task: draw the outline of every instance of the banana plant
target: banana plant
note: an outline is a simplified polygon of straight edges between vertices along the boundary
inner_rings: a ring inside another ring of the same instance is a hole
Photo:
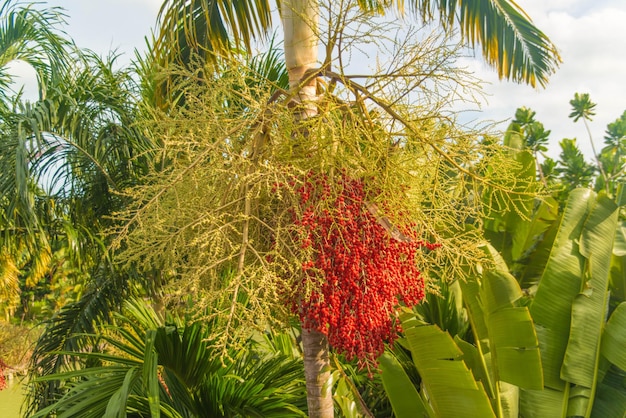
[[[542,390],[526,390],[522,392],[520,407],[523,417],[594,417],[621,416],[626,409],[626,387],[623,382],[626,375],[626,364],[624,353],[626,338],[625,309],[623,300],[613,311],[609,312],[610,282],[619,278],[615,253],[616,233],[623,227],[619,221],[619,209],[625,202],[623,192],[615,202],[602,194],[598,195],[589,189],[577,189],[572,191],[566,205],[551,252],[530,308],[539,339],[545,383]]]
[[[480,274],[460,284],[463,300],[471,325],[474,344],[463,340],[457,335],[454,339],[436,325],[430,324],[417,317],[414,313],[406,312],[402,315],[402,324],[406,337],[399,344],[409,350],[421,382],[416,388],[392,351],[386,352],[380,360],[384,385],[397,417],[488,417],[517,417],[519,388],[538,389],[543,386],[542,372],[538,341],[528,309],[521,303],[523,294],[515,278],[509,273],[503,260],[491,246],[485,244],[484,249],[492,258],[494,267],[482,270]]]
[[[482,197],[488,211],[483,220],[485,238],[493,245],[503,258],[512,274],[516,277],[523,289],[536,285],[543,272],[558,225],[559,205],[555,198],[544,194],[540,199],[537,198],[541,190],[541,183],[538,178],[536,152],[531,146],[527,126],[514,121],[508,128],[503,142],[519,165],[514,174],[515,181],[508,185],[509,189],[516,194],[515,207],[505,206],[492,199],[493,191],[487,187]],[[522,118],[525,109],[517,109],[516,118]]]

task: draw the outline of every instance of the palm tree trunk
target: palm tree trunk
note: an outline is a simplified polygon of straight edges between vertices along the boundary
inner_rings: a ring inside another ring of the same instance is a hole
[[[309,417],[314,418],[333,418],[334,416],[332,393],[332,388],[329,382],[330,376],[329,347],[327,337],[319,331],[302,329],[302,339],[304,354],[304,364],[307,393],[307,400]]]
[[[303,111],[299,112],[296,117],[305,118],[317,115],[317,110],[315,106],[316,90],[316,78],[305,80],[307,71],[314,69],[317,65],[318,47],[319,34],[317,30],[319,18],[319,6],[317,0],[285,0],[282,6],[281,17],[283,22],[284,36],[285,61],[289,76],[290,90],[299,92],[295,98],[302,106]]]
[[[281,14],[284,31],[285,60],[289,76],[290,90],[298,93],[294,98],[299,104],[295,118],[302,119],[317,115],[316,98],[316,78],[306,79],[307,72],[317,67],[318,45],[319,34],[317,30],[319,18],[319,3],[315,0],[287,0],[283,2]],[[309,418],[334,418],[332,391],[329,381],[330,376],[329,347],[327,337],[323,334],[314,330],[307,330],[302,328],[302,337]]]

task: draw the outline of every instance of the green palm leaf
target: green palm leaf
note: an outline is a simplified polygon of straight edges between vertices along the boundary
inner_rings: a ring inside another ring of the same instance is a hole
[[[34,68],[37,75],[40,97],[44,97],[46,89],[54,83],[53,79],[63,72],[67,63],[67,51],[72,44],[60,33],[59,26],[64,24],[64,16],[60,8],[52,8],[38,9],[35,4],[26,4],[11,0],[6,0],[0,6],[0,100],[4,106],[8,98],[7,94],[12,78],[7,66],[10,62],[18,60],[26,62]]]
[[[408,3],[409,10],[424,22],[438,21],[447,30],[457,23],[463,38],[473,47],[479,44],[487,62],[495,67],[500,77],[527,83],[533,86],[545,86],[549,77],[560,63],[560,58],[556,48],[542,31],[537,28],[523,10],[511,0],[449,1],[413,0]],[[174,62],[189,62],[194,52],[207,56],[230,54],[241,45],[251,52],[251,40],[266,36],[272,28],[271,3],[266,0],[249,0],[231,1],[169,0],[164,3],[160,12],[160,30],[155,49],[162,65]],[[392,7],[403,12],[405,1],[385,0],[360,0],[360,8],[379,14]],[[281,7],[290,7],[287,3]]]
[[[93,270],[93,279],[80,299],[63,307],[45,324],[46,328],[37,342],[31,357],[31,368],[34,372],[32,377],[41,378],[32,382],[32,389],[29,393],[27,412],[32,413],[45,407],[55,400],[62,391],[60,381],[53,379],[45,379],[46,376],[55,375],[64,370],[71,369],[77,366],[79,359],[78,354],[90,351],[98,347],[98,340],[94,335],[97,329],[97,324],[109,323],[112,312],[118,310],[124,299],[132,294],[127,279],[114,270],[101,267]]]
[[[72,354],[101,366],[80,368],[39,378],[38,383],[65,381],[69,390],[52,404],[40,410],[34,417],[45,416],[53,410],[61,417],[81,415],[87,417],[105,416],[118,417],[136,411],[143,415],[175,417],[182,416],[204,416],[227,417],[233,416],[272,417],[304,416],[305,396],[301,362],[278,354],[263,353],[250,348],[239,352],[229,351],[230,358],[221,359],[209,347],[207,327],[199,323],[185,325],[181,319],[171,319],[164,325],[153,310],[140,301],[132,301],[125,304],[125,315],[117,315],[117,323],[103,339],[113,350],[109,353],[56,353]]]
[[[205,56],[209,61],[214,60],[216,56],[232,54],[234,48],[242,46],[251,52],[253,39],[265,36],[271,28],[272,22],[270,1],[262,0],[166,0],[163,4],[159,13],[159,18],[161,29],[156,40],[155,49],[157,56],[157,61],[162,65],[166,63],[179,63],[190,62],[190,58],[195,55]]]

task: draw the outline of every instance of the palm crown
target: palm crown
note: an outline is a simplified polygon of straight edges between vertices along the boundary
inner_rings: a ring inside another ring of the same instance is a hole
[[[479,45],[486,61],[495,68],[500,77],[518,82],[524,82],[534,86],[544,86],[561,61],[555,46],[550,42],[546,35],[533,24],[529,16],[512,0],[442,0],[437,2],[426,0],[398,1],[382,0],[357,0],[361,9],[380,15],[395,8],[400,13],[425,23],[438,22],[447,31],[456,25],[464,41],[474,48]],[[234,45],[251,49],[252,41],[266,36],[273,29],[272,12],[272,2],[265,0],[213,0],[209,1],[193,0],[165,0],[159,14],[161,28],[156,45],[157,55],[169,62],[175,56],[184,61],[192,51],[204,54],[228,54]],[[318,1],[277,1],[276,5],[282,13],[289,8],[318,7]]]

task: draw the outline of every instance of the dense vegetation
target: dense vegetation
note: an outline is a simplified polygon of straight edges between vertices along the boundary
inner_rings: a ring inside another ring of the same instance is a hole
[[[433,30],[371,18],[397,2],[347,2],[337,9],[322,2],[304,2],[309,8],[289,12],[298,2],[284,2],[285,55],[271,41],[266,52],[252,55],[251,43],[272,28],[268,2],[203,2],[169,0],[164,2],[156,38],[131,66],[119,68],[115,56],[103,58],[81,50],[64,37],[61,10],[6,1],[0,9],[0,231],[0,370],[21,361],[14,346],[18,325],[38,325],[29,365],[26,416],[194,416],[499,417],[619,417],[626,408],[626,229],[622,183],[626,164],[626,113],[608,126],[604,146],[589,163],[571,139],[563,139],[558,160],[544,155],[550,134],[529,109],[519,109],[503,137],[458,125],[450,109],[461,91],[477,88],[472,75],[454,66],[460,50],[450,29],[456,22],[472,45],[478,43],[501,76],[543,86],[559,60],[553,46],[513,2],[479,11],[470,2],[433,8],[428,2],[412,2],[407,15],[421,23],[439,21],[443,28]],[[391,51],[391,58],[368,77],[352,77],[343,62],[360,43]],[[40,97],[33,102],[12,91],[7,63],[23,59],[37,70]],[[288,28],[306,26],[304,42],[317,53],[317,40],[327,45],[322,67],[294,52]],[[595,105],[588,95],[576,93],[571,105],[573,122],[592,123]]]

